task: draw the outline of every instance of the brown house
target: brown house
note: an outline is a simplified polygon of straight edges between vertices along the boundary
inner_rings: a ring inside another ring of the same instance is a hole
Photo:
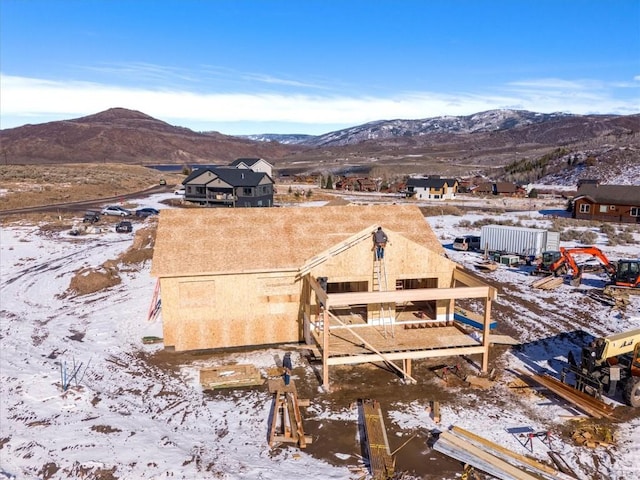
[[[579,187],[573,201],[572,218],[612,222],[640,224],[640,185],[602,185],[591,183],[583,183]]]
[[[490,311],[496,291],[479,281],[444,256],[443,248],[417,206],[337,206],[316,208],[164,210],[160,215],[151,274],[159,278],[161,292],[164,345],[178,351],[305,342],[316,346],[323,361],[323,384],[328,385],[330,365],[389,362],[406,377],[411,379],[411,360],[441,356],[481,354],[483,369],[488,367]],[[462,332],[454,321],[455,300],[477,298],[485,306],[479,317],[484,340],[478,341]],[[374,261],[372,233],[381,225],[390,238],[383,262]]]
[[[335,187],[338,190],[353,191],[368,192],[372,192],[377,190],[377,186],[376,181],[369,178],[357,177],[344,177],[336,182]]]
[[[522,197],[526,196],[526,190],[520,186],[507,182],[497,182],[493,183],[489,182],[483,182],[472,190],[474,194],[485,195],[497,195],[511,197]]]

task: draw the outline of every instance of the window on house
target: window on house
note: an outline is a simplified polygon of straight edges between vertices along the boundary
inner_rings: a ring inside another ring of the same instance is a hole
[[[631,216],[638,217],[640,217],[640,207],[632,207],[630,210],[630,212]]]
[[[599,208],[600,213],[607,213],[608,209],[608,205],[600,205]]]
[[[249,187],[244,187],[243,190],[243,196],[251,196],[253,193],[253,189]]]
[[[579,208],[580,213],[589,213],[590,211],[590,205],[588,204],[580,204],[580,210]]]

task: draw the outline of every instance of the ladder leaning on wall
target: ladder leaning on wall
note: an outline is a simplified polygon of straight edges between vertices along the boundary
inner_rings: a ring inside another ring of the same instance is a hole
[[[384,257],[379,260],[374,253],[373,274],[373,278],[372,291],[387,291],[387,278]],[[379,316],[379,324],[383,325],[385,339],[387,336],[387,326],[390,326],[390,332],[392,337],[394,337],[394,319],[392,315],[392,311],[389,305],[390,304],[380,303]]]

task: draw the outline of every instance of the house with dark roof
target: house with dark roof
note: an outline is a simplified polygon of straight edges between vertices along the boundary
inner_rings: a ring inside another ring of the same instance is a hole
[[[581,183],[573,200],[572,217],[578,219],[594,220],[598,221],[640,224],[640,185],[602,185],[595,183]]]
[[[429,177],[411,177],[406,181],[406,188],[407,196],[417,199],[454,199],[457,192],[459,182],[455,179],[431,176]]]
[[[235,168],[242,169],[247,169],[251,170],[255,172],[261,172],[266,173],[269,177],[273,178],[273,165],[261,158],[238,158],[231,163],[230,166]]]
[[[185,186],[184,200],[206,206],[245,207],[273,207],[274,182],[268,174],[244,168],[224,167],[209,167],[202,169],[195,170],[181,183]]]

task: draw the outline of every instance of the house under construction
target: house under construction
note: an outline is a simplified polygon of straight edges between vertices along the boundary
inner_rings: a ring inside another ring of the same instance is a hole
[[[321,355],[323,384],[328,388],[331,366],[385,361],[411,381],[411,360],[454,355],[481,355],[483,371],[488,369],[491,304],[497,292],[444,256],[444,250],[419,209],[414,206],[339,206],[256,209],[228,209],[224,208],[163,210],[159,220],[152,271],[159,280],[162,299],[163,338],[165,346],[180,351],[305,342],[315,346]],[[475,298],[482,321],[482,338],[479,342],[457,327],[453,320],[456,301]],[[374,254],[372,234],[380,225],[389,237],[383,260],[377,260]]]

